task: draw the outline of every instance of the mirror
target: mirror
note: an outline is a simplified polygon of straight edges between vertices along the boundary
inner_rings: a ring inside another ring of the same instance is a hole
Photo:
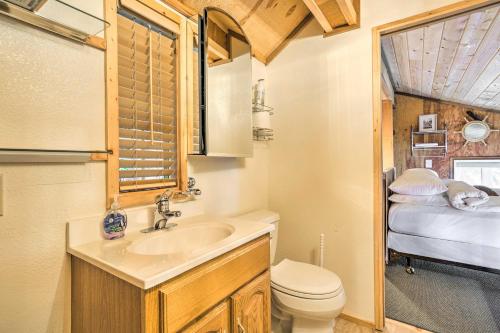
[[[465,124],[462,130],[462,134],[465,140],[471,142],[479,142],[483,141],[487,139],[490,133],[490,128],[488,124],[482,121],[472,121]]]
[[[200,110],[199,116],[201,133],[199,146],[202,153],[208,156],[241,157],[251,157],[253,152],[252,135],[252,66],[251,47],[244,33],[237,22],[225,12],[214,8],[207,8],[204,12],[204,16],[199,18],[199,44],[200,92],[199,96]]]

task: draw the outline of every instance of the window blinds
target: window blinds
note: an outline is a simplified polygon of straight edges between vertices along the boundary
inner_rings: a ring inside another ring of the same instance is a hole
[[[177,107],[176,94],[177,90],[176,49],[175,35],[157,28],[127,13],[121,12],[118,16],[118,48],[119,124],[119,180],[121,192],[149,190],[177,185]]]

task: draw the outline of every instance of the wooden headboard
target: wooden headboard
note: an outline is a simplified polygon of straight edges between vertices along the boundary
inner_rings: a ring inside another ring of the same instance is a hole
[[[389,198],[392,193],[389,187],[396,178],[396,169],[394,168],[384,170],[382,183],[383,185],[383,195],[384,201],[383,205],[384,227],[384,245],[385,257],[386,263],[388,263],[389,257],[387,243],[387,236],[389,228],[388,223],[389,212],[390,204]]]

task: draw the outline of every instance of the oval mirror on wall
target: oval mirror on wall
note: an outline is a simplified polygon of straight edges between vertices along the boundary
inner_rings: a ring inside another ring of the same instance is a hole
[[[490,133],[490,128],[488,124],[482,121],[472,121],[465,124],[462,130],[462,134],[465,140],[472,142],[479,142],[483,141],[487,139]]]

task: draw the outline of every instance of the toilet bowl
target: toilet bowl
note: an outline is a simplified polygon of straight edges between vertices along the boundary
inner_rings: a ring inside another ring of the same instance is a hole
[[[281,327],[285,329],[284,333],[291,329],[291,333],[332,333],[335,325],[335,319],[342,311],[346,301],[345,293],[340,278],[334,273],[324,268],[306,263],[285,259],[271,268],[272,314],[275,320],[283,321]],[[274,224],[276,229],[271,235],[271,264],[274,260],[274,256],[277,245],[279,214],[264,210],[260,210],[240,216],[241,219]]]

